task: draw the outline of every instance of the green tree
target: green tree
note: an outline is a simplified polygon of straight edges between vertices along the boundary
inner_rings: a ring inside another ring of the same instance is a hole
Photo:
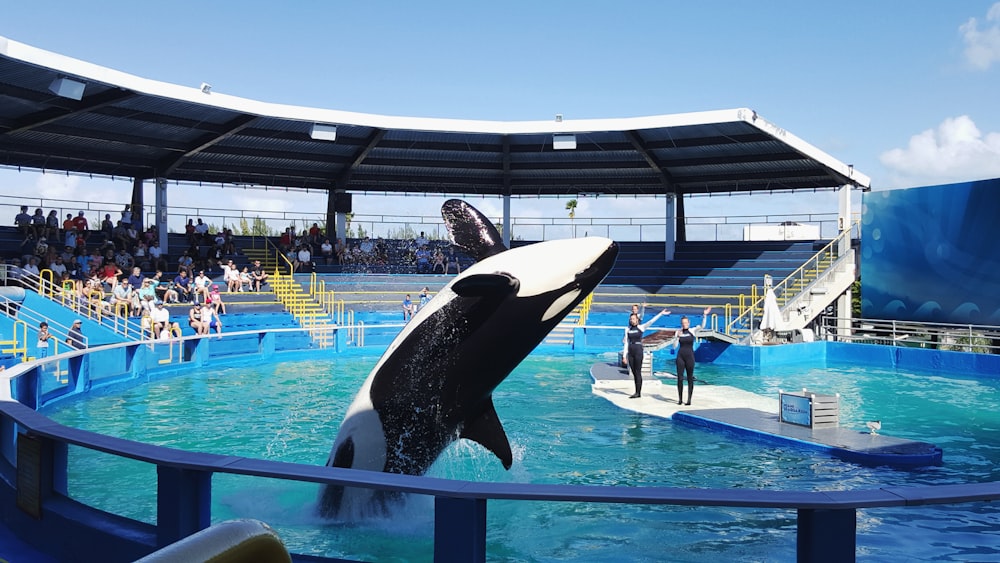
[[[567,202],[565,207],[569,212],[569,217],[571,220],[575,218],[575,213],[578,203],[576,199],[572,199]]]

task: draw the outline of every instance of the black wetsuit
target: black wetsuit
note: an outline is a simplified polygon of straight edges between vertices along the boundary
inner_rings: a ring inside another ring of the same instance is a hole
[[[687,404],[691,403],[694,381],[694,369],[695,365],[694,350],[695,335],[689,330],[679,329],[677,333],[677,337],[679,344],[676,360],[678,399],[678,404],[682,403],[683,381],[683,376],[686,370],[688,386],[688,397]]]
[[[643,331],[637,326],[630,326],[627,330],[626,335],[628,344],[627,353],[627,361],[635,383],[635,396],[641,395],[642,379],[643,345],[642,344]]]

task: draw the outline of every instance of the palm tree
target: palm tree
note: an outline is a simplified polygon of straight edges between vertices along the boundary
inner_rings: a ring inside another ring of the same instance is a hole
[[[578,203],[576,199],[572,199],[566,202],[566,207],[569,211],[569,218],[573,221],[575,217],[575,211]],[[573,225],[573,236],[575,239],[576,235],[575,225]]]

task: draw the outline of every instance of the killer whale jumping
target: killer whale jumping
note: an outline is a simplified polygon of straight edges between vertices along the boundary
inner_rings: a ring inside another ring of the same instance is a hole
[[[510,444],[493,405],[492,392],[510,373],[580,301],[592,291],[612,269],[619,247],[611,239],[596,237],[545,241],[507,250],[496,227],[476,209],[462,200],[454,199],[444,202],[441,212],[453,244],[477,260],[418,310],[377,362],[348,409],[325,465],[422,476],[448,445],[460,438],[472,440],[490,450],[508,470],[513,462]],[[386,510],[388,497],[364,488],[325,485],[321,491],[317,509],[322,517],[350,518]]]

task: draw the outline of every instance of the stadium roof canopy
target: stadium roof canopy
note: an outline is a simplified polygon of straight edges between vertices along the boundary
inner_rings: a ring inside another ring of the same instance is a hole
[[[219,93],[205,85],[198,89],[150,80],[63,56],[0,37],[0,165],[75,173],[209,183],[376,192],[530,196],[592,193],[630,195],[675,193],[688,194],[830,189],[849,184],[868,189],[869,178],[747,109],[614,119],[531,121],[524,122],[439,119],[376,115],[266,103]]]

